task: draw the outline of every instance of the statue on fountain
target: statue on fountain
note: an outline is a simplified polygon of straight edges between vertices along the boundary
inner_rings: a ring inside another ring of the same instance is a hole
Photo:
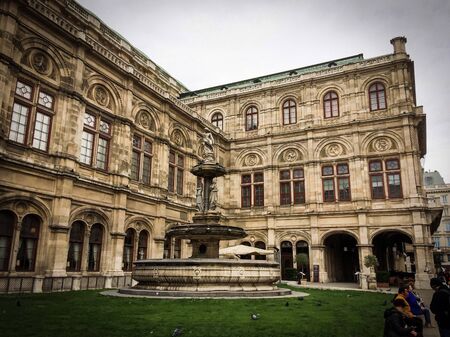
[[[217,185],[215,179],[213,179],[209,189],[209,209],[211,210],[215,210],[217,205],[217,198],[218,190]]]
[[[204,148],[203,153],[203,161],[206,163],[215,163],[214,148],[213,149],[214,141],[213,137],[210,131],[206,128],[205,127],[205,132],[202,139],[203,144]]]

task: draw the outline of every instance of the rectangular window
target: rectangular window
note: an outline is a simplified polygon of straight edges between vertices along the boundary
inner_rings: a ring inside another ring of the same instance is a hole
[[[169,192],[175,192],[180,195],[184,194],[183,193],[184,173],[184,156],[175,152],[172,149],[169,153],[169,171],[168,188]]]
[[[343,201],[351,201],[350,174],[349,167],[347,163],[339,163],[335,165],[327,165],[322,167],[322,171],[323,193],[323,198],[324,202]]]
[[[23,144],[25,143],[26,137],[27,123],[28,125],[29,107],[22,105],[18,103],[14,103],[9,135],[9,139],[16,142]]]
[[[134,180],[139,181],[147,185],[150,185],[151,179],[152,148],[152,143],[148,140],[138,135],[133,135],[132,142],[133,150],[132,154],[131,171],[131,179]]]
[[[334,180],[332,179],[323,179],[323,183],[324,201],[326,202],[330,202],[335,201],[334,182]]]
[[[447,237],[447,247],[450,247],[450,238]]]
[[[10,128],[8,138],[12,141],[43,151],[48,151],[50,131],[54,105],[54,96],[42,91],[40,85],[33,86],[22,82],[19,80],[16,84],[15,97],[12,111]]]
[[[305,203],[305,196],[304,173],[303,168],[292,168],[294,169],[280,171],[280,205],[291,205],[293,200],[293,204],[301,204]]]
[[[82,136],[81,144],[80,159],[81,162],[88,165],[91,165],[92,159],[92,155],[93,143],[94,135],[86,131],[83,131]]]
[[[33,136],[32,148],[33,147],[43,151],[47,151],[48,141],[50,129],[50,125],[51,117],[47,115],[37,111],[36,115],[35,126]]]
[[[109,149],[111,136],[111,127],[110,123],[102,119],[102,118],[91,113],[86,112],[84,116],[84,128],[81,141],[80,162],[87,165],[103,170],[107,170],[108,166]]]
[[[450,223],[447,223],[446,226],[446,231],[449,232],[450,232]]]
[[[251,174],[246,174],[241,176],[241,208],[248,208],[254,206],[264,206],[264,176],[262,172],[258,172]]]
[[[441,200],[442,204],[447,204],[448,202],[447,195],[441,195]]]
[[[402,198],[402,190],[400,170],[400,163],[399,159],[395,158],[394,159],[378,160],[373,160],[369,161],[369,170],[371,185],[372,199],[384,199],[387,197],[391,199],[396,198]]]
[[[437,250],[438,249],[440,248],[440,244],[439,239],[438,237],[434,237],[432,238],[433,240],[434,246]]]

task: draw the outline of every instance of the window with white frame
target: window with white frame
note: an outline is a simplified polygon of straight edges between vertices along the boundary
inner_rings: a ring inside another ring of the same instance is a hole
[[[108,170],[108,161],[112,130],[111,122],[91,112],[86,112],[84,116],[84,126],[81,141],[80,162],[83,164],[94,167],[103,170]]]

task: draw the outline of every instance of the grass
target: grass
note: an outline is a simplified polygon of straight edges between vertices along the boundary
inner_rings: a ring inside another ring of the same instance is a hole
[[[347,337],[362,337],[381,336],[383,329],[383,312],[388,306],[383,304],[387,300],[388,304],[392,295],[351,291],[335,291],[309,289],[301,290],[311,295],[301,300],[297,298],[281,299],[241,299],[225,300],[203,299],[181,299],[175,300],[108,297],[101,295],[99,291],[85,291],[43,294],[0,295],[0,334],[5,337],[24,336],[64,337],[81,336],[119,336],[123,337],[154,336],[171,336],[176,327],[182,327],[182,336],[230,336],[234,337],[267,336],[287,336],[318,337],[322,336]],[[252,313],[260,314],[260,318],[256,321],[250,318]]]

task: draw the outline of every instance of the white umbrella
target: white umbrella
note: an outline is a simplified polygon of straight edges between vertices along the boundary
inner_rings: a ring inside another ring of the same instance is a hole
[[[233,246],[225,248],[219,250],[219,255],[265,255],[274,254],[274,252],[269,250],[262,249],[250,246],[242,245],[235,245],[237,246]]]

